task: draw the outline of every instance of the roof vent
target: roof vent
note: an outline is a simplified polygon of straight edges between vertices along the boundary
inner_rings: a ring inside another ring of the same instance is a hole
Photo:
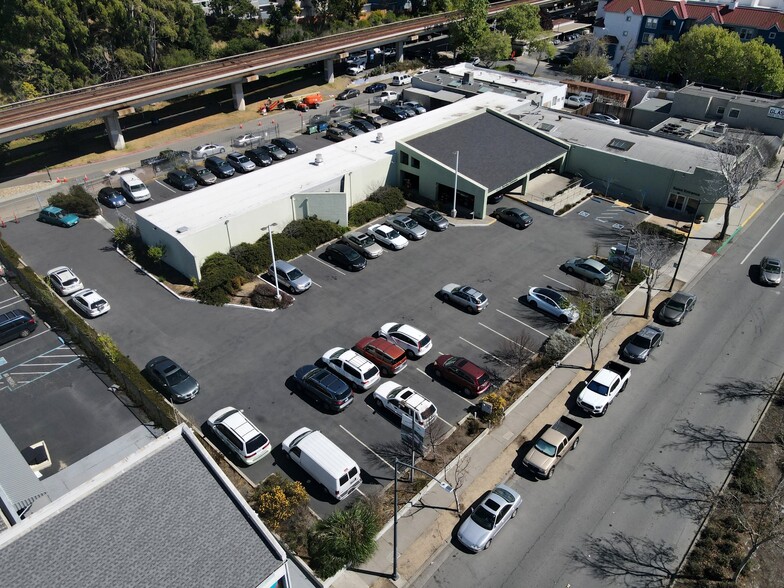
[[[383,133],[378,132],[380,133],[377,133],[375,140],[376,143],[382,143],[384,139],[383,134]]]
[[[183,233],[188,231],[189,229],[189,227],[185,226],[183,226],[176,229],[177,234],[178,233]]]
[[[323,156],[321,153],[317,153],[315,156],[315,162],[314,160],[315,165],[321,165],[323,162],[324,161]]]

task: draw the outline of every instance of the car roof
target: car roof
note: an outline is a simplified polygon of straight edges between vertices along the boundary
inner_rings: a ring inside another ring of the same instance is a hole
[[[85,289],[76,293],[74,297],[80,297],[88,301],[94,301],[103,300],[103,297],[98,294],[95,290],[91,289]]]
[[[57,267],[52,269],[47,272],[47,275],[53,275],[57,274],[58,275],[64,273],[69,273],[73,274],[72,270],[66,266],[59,266]]]
[[[457,363],[459,368],[470,375],[475,377],[479,377],[485,375],[486,371],[475,364],[469,360],[465,358],[457,356],[452,356],[457,359]]]
[[[652,325],[647,325],[636,334],[647,339],[653,339],[654,335],[663,333],[662,329]]]
[[[354,249],[344,243],[337,242],[328,246],[328,249],[336,250],[340,252],[347,253],[354,253]]]
[[[234,412],[231,412],[220,421],[238,435],[242,440],[246,442],[262,433],[240,410],[234,408]]]
[[[601,262],[597,260],[589,258],[584,258],[581,262],[598,270],[602,270],[607,266]],[[580,260],[577,261],[580,262]]]
[[[276,260],[274,265],[278,268],[283,270],[285,271],[289,271],[293,269],[298,269],[294,265],[286,261],[282,260]]]
[[[566,298],[562,294],[550,288],[542,287],[533,288],[535,293],[542,294],[550,297],[556,300],[560,300]]]
[[[675,294],[670,298],[671,301],[684,302],[688,301],[689,299],[694,297],[694,295],[690,293],[684,292],[679,292]]]

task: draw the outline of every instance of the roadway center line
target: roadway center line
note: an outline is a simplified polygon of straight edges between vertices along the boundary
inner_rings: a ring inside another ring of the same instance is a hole
[[[496,311],[509,318],[528,328],[545,337],[549,336],[545,333],[512,316],[496,308]]]
[[[155,182],[168,190],[173,193],[177,193],[177,191],[167,185],[156,179]]]
[[[340,274],[345,276],[346,274],[343,272],[334,267],[327,263],[308,253],[307,256],[316,261],[326,266]]]
[[[342,429],[350,436],[369,451],[390,468],[394,470],[395,468],[390,463],[385,460],[363,442],[347,430],[343,425],[339,425],[341,429]]]
[[[522,347],[527,351],[534,353],[534,352],[523,345],[514,340],[509,338],[497,331],[480,322],[478,324],[482,326],[492,332],[508,341],[514,344],[518,347]]]
[[[743,265],[756,249],[784,216],[784,212],[782,212],[776,220],[753,247],[740,263],[740,265]]]
[[[578,292],[578,289],[570,285],[560,281],[545,274],[543,274],[544,277],[570,289],[570,290],[574,292]]]
[[[512,367],[506,362],[505,362],[493,354],[472,343],[466,339],[461,336],[458,338],[465,342],[486,354],[492,357],[497,361],[507,366],[508,367]]]

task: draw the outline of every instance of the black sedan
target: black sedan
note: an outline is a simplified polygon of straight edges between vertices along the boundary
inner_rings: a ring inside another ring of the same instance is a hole
[[[503,222],[512,226],[517,229],[525,229],[533,223],[533,218],[527,213],[520,208],[498,207],[493,211],[492,216]]]
[[[183,171],[179,170],[174,170],[167,173],[166,181],[172,186],[185,191],[189,191],[194,190],[197,186],[196,180]]]
[[[369,85],[364,89],[364,93],[376,93],[387,89],[387,84],[378,82]]]
[[[420,207],[412,210],[411,214],[409,216],[422,225],[429,229],[436,231],[443,231],[447,229],[449,225],[448,221],[443,215],[436,211],[429,208]]]
[[[358,97],[360,94],[358,90],[351,88],[350,89],[346,89],[338,94],[336,97],[337,100],[345,100]]]
[[[284,151],[288,154],[294,154],[298,152],[299,148],[294,142],[289,139],[285,138],[275,138],[271,140],[272,144],[278,147]]]
[[[294,383],[297,389],[311,397],[314,401],[330,410],[337,412],[342,411],[353,402],[353,393],[347,384],[329,370],[311,365],[305,365],[297,370],[294,375]]]
[[[244,154],[259,167],[265,167],[271,165],[274,161],[272,157],[268,151],[263,147],[258,148],[245,151]]]
[[[122,193],[117,189],[109,187],[105,187],[100,190],[97,197],[99,203],[112,208],[118,208],[126,205],[127,203]]]
[[[348,245],[341,243],[335,243],[328,246],[325,251],[324,256],[327,260],[341,267],[350,271],[359,271],[365,268],[367,264],[367,260]]]
[[[155,387],[174,402],[178,403],[187,402],[198,394],[200,387],[196,380],[174,361],[165,356],[158,356],[147,363],[145,368],[146,376]]]
[[[372,132],[376,130],[376,128],[373,124],[366,120],[358,118],[356,118],[352,120],[351,119],[350,124],[360,129],[365,132]]]

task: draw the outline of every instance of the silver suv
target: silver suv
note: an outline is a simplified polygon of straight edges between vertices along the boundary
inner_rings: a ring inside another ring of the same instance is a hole
[[[277,260],[274,265],[270,266],[268,272],[274,281],[273,273],[277,274],[278,282],[294,293],[301,293],[306,291],[312,286],[312,280],[299,269],[286,261]]]
[[[238,152],[232,152],[226,156],[227,163],[238,172],[245,173],[252,171],[256,169],[256,164],[246,156]]]

